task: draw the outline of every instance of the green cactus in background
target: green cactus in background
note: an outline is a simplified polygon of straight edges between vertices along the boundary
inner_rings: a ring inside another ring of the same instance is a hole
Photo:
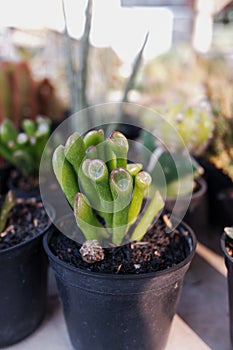
[[[38,117],[35,122],[29,119],[24,119],[22,125],[22,132],[19,132],[15,125],[9,119],[5,119],[0,126],[0,155],[6,160],[17,167],[24,175],[38,176],[41,157],[45,146],[49,138],[50,134],[50,122],[47,118]]]
[[[155,109],[165,118],[160,129],[161,138],[170,151],[170,153],[161,145],[157,146],[153,134],[144,131],[142,135],[144,146],[154,153],[155,157],[151,156],[151,161],[149,167],[151,173],[155,184],[159,187],[161,191],[166,191],[167,197],[175,197],[183,195],[190,194],[193,190],[192,178],[198,178],[204,171],[192,156],[202,154],[209,142],[213,134],[214,126],[214,121],[212,115],[205,109],[190,106],[188,107],[181,104],[160,106]],[[162,168],[164,171],[166,189],[161,187],[165,186],[157,176],[158,168]],[[191,167],[186,156],[182,154],[185,145],[191,156]],[[176,132],[180,137],[180,140],[175,134]],[[175,129],[173,133],[173,128]]]
[[[212,114],[205,108],[198,107],[194,106],[187,106],[182,103],[173,105],[166,105],[158,109],[161,114],[169,124],[175,128],[179,135],[182,139],[189,152],[193,155],[200,155],[204,150],[207,146],[213,134],[214,126],[214,120]],[[170,136],[165,127],[163,134],[163,139],[168,146],[169,144]],[[180,152],[179,145],[173,145],[175,151]]]
[[[157,191],[150,202],[141,219],[137,224],[137,229],[133,229],[133,225],[140,214],[144,197],[148,195],[150,184],[151,186],[151,176],[142,170],[142,164],[127,164],[127,155],[129,147],[128,141],[122,133],[114,131],[105,139],[103,130],[92,130],[83,137],[76,132],[71,135],[66,142],[65,146],[60,145],[55,149],[52,160],[54,172],[61,187],[74,212],[77,224],[83,233],[86,240],[98,240],[100,243],[106,240],[112,244],[117,245],[121,244],[126,236],[130,234],[133,240],[141,240],[155,217],[164,205],[163,199]],[[97,157],[90,157],[91,153]]]

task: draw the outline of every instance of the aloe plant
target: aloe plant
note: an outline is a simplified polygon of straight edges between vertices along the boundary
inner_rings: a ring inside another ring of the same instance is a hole
[[[14,124],[9,119],[5,119],[0,125],[0,155],[5,159],[18,168],[23,174],[27,175],[38,176],[41,157],[45,146],[49,138],[50,134],[50,122],[47,118],[38,117],[35,122],[29,119],[24,119],[22,123],[22,132],[18,130]]]
[[[105,138],[104,131],[102,130],[93,130],[89,132],[83,137],[76,132],[71,135],[67,140],[64,146],[60,144],[54,151],[52,162],[55,175],[63,191],[73,210],[77,225],[81,230],[86,240],[95,242],[96,247],[96,240],[101,244],[105,242],[115,245],[119,245],[123,243],[126,237],[133,240],[141,240],[156,216],[163,207],[165,203],[157,190],[147,208],[141,213],[141,209],[143,204],[143,200],[148,194],[151,183],[151,178],[150,174],[142,170],[142,164],[127,164],[127,156],[129,148],[128,141],[122,133],[115,131]],[[93,150],[96,157],[89,157]],[[136,229],[134,223],[138,220]]]

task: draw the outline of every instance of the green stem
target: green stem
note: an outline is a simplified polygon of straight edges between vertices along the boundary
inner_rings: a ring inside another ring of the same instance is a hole
[[[157,190],[155,194],[155,195],[152,199],[146,210],[133,232],[131,238],[134,241],[139,241],[142,239],[152,223],[154,219],[159,212],[164,206],[164,202],[159,192]]]

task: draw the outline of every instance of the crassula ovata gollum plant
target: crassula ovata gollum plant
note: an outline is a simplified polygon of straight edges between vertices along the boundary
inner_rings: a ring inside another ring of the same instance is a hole
[[[128,141],[124,135],[117,131],[112,132],[105,140],[104,131],[101,129],[89,131],[84,137],[75,132],[67,139],[65,146],[60,145],[55,149],[52,160],[54,172],[61,187],[74,212],[75,218],[78,226],[81,230],[87,242],[92,242],[98,249],[98,245],[107,242],[111,245],[119,245],[123,243],[125,239],[140,241],[143,237],[159,211],[163,208],[164,204],[163,200],[158,191],[156,191],[145,210],[142,213],[136,225],[135,224],[141,211],[143,200],[148,194],[151,183],[151,177],[147,172],[143,171],[141,164],[127,163],[127,157],[129,146]],[[92,257],[89,261],[93,262]]]
[[[6,160],[20,170],[23,174],[28,176],[30,175],[35,176],[39,176],[39,168],[42,154],[45,146],[49,138],[51,130],[51,123],[49,119],[42,117],[37,117],[36,121],[28,119],[24,119],[22,123],[22,131],[19,131],[17,127],[13,124],[11,120],[5,119],[0,125],[0,155]]]

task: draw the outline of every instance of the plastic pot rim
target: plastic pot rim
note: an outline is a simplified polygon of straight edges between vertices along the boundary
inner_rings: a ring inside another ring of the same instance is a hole
[[[206,193],[207,189],[207,183],[205,179],[202,176],[194,180],[200,185],[200,186],[199,190],[195,192],[188,194],[188,196],[191,196],[191,200],[196,199],[200,197]],[[166,201],[175,201],[179,202],[180,201],[185,200],[186,196],[185,195],[181,195],[183,196],[177,197],[178,196],[168,197],[167,196]]]
[[[53,260],[54,262],[62,267],[74,272],[77,272],[84,275],[102,279],[126,280],[145,279],[168,274],[169,273],[174,272],[178,270],[192,260],[195,253],[196,248],[197,240],[196,236],[192,229],[183,221],[179,224],[183,227],[189,232],[189,236],[192,242],[188,242],[190,249],[188,256],[182,261],[180,263],[166,269],[159,271],[145,273],[137,274],[124,274],[126,275],[102,273],[89,271],[87,271],[73,266],[68,263],[61,260],[57,257],[54,254],[51,250],[49,246],[49,242],[54,232],[48,232],[44,235],[43,240],[43,246],[45,251],[49,258]]]
[[[225,232],[223,232],[220,239],[220,243],[221,249],[224,254],[225,258],[226,258],[233,263],[233,257],[230,256],[227,251],[226,246],[226,238],[227,236]]]
[[[44,235],[43,234],[49,230],[53,224],[53,221],[48,218],[49,219],[48,223],[44,229],[41,229],[41,232],[39,233],[35,236],[21,242],[11,247],[4,249],[0,250],[0,255],[6,254],[22,247],[23,246],[27,246],[25,245],[30,244],[31,241],[40,237]],[[51,205],[47,203],[46,205],[46,209],[48,207],[53,217],[55,217],[55,210]]]

